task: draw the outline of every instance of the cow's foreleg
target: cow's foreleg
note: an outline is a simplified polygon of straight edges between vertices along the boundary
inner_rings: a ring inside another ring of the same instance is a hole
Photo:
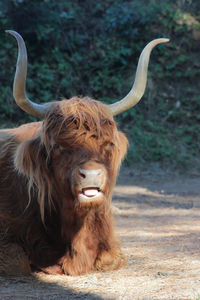
[[[83,274],[90,272],[95,269],[94,264],[96,259],[98,246],[98,240],[87,228],[83,226],[77,234],[73,238],[71,243],[70,248],[63,257],[60,262],[62,266],[64,273],[73,276],[75,276]]]
[[[118,248],[116,249],[104,250],[100,252],[95,262],[95,268],[99,271],[104,271],[115,270],[119,268],[125,263],[126,259],[123,253],[120,248]]]
[[[119,268],[124,264],[126,260],[125,256],[122,251],[120,246],[120,242],[116,239],[114,232],[113,225],[113,219],[111,211],[110,214],[102,214],[99,218],[100,222],[98,222],[97,221],[99,242],[97,256],[95,262],[95,269],[99,270],[100,271],[104,271],[115,270]]]
[[[81,239],[80,241],[77,245],[73,245],[75,246],[72,251],[68,252],[61,260],[62,266],[64,273],[68,275],[75,276],[83,274],[90,272],[95,269],[94,268],[94,264],[96,256],[96,250],[91,247],[87,247],[86,243],[81,243]]]

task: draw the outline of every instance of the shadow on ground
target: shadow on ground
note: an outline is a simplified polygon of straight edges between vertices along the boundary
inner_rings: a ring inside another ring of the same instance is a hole
[[[32,276],[6,277],[0,277],[0,300],[19,300],[23,299],[32,300],[38,299],[39,300],[66,300],[71,299],[69,300],[78,299],[99,300],[104,299],[89,292],[78,292],[69,288],[58,283],[53,282],[46,282],[43,280],[47,279],[48,281],[48,276],[42,280],[36,276]],[[67,281],[65,276],[61,277],[65,277],[65,281]],[[57,276],[60,277],[62,276]]]

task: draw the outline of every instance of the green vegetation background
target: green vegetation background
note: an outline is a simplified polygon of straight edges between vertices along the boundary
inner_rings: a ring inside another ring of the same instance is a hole
[[[171,39],[170,44],[160,45],[153,50],[151,57],[148,76],[148,84],[144,97],[136,107],[116,117],[119,126],[128,136],[130,143],[130,149],[126,160],[126,164],[152,162],[158,162],[164,166],[169,165],[180,168],[192,168],[198,166],[200,149],[200,2],[189,0],[139,0],[135,1],[113,0],[100,0],[96,1],[88,0],[59,1],[41,0],[7,0],[0,3],[0,126],[5,127],[23,123],[34,119],[23,112],[15,105],[12,95],[12,84],[14,76],[17,52],[16,42],[11,36],[4,33],[6,29],[16,30],[22,35],[27,45],[29,61],[27,85],[27,90],[30,98],[37,102],[43,102],[65,98],[69,98],[75,95],[87,95],[104,102],[111,103],[124,97],[130,89],[133,82],[139,54],[147,43],[154,38],[167,37]]]

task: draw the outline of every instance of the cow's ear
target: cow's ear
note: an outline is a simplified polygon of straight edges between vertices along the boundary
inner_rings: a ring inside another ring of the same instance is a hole
[[[120,152],[121,160],[123,160],[127,152],[127,151],[129,144],[128,140],[125,135],[121,132],[119,132],[119,140],[120,148],[119,146]]]
[[[40,162],[38,161],[39,153],[39,146],[38,141],[34,139],[35,140],[30,140],[22,142],[17,148],[15,157],[14,162],[15,166],[19,173],[21,173],[29,177],[33,176],[34,172],[39,168]]]

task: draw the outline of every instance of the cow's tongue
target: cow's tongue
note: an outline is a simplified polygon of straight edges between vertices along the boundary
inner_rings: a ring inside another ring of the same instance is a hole
[[[98,191],[98,189],[96,188],[86,188],[82,190],[83,194],[88,197],[93,197],[97,195]]]

